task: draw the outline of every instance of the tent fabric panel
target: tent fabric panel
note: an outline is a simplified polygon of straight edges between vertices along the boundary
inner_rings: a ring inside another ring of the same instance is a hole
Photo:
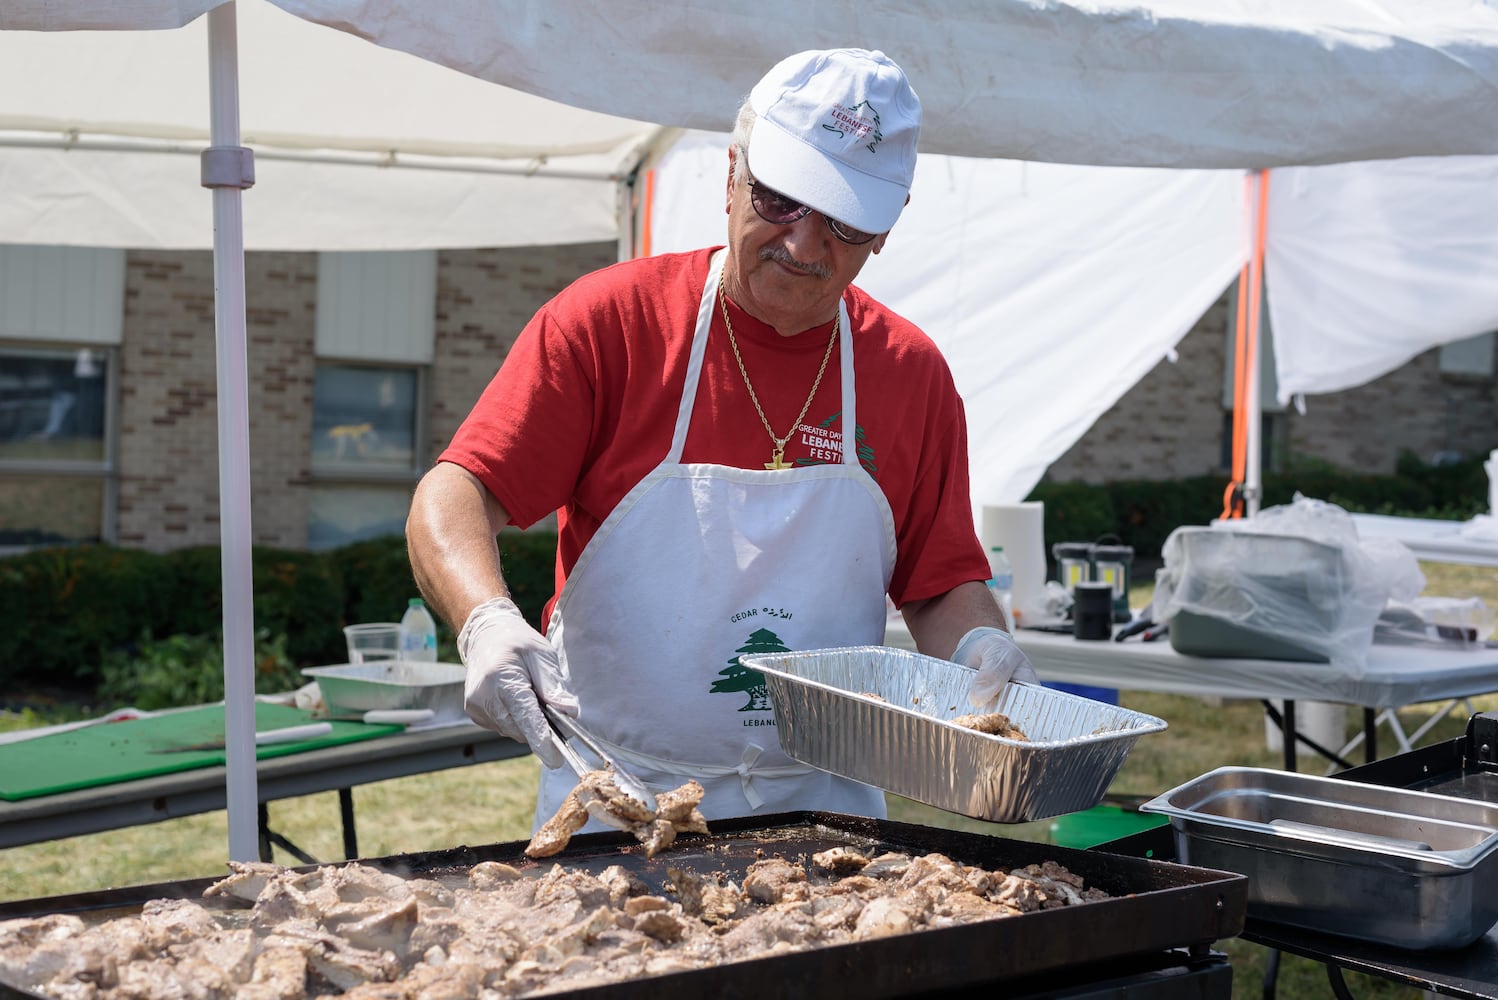
[[[853,46],[884,49],[910,73],[924,104],[923,150],[948,154],[1104,165],[1234,169],[1427,155],[1498,153],[1498,9],[1465,0],[1275,0],[1230,4],[1215,0],[1155,0],[1129,4],[1054,0],[945,0],[937,8],[898,0],[764,0],[751,9],[721,0],[613,0],[455,0],[440,5],[391,0],[273,0],[287,11],[487,80],[607,114],[692,129],[719,130],[763,71],[795,49]]]
[[[251,250],[384,250],[527,246],[616,240],[618,235],[618,185],[611,181],[593,181],[288,161],[260,157],[256,163],[256,184],[244,193],[244,245]],[[214,241],[209,192],[200,186],[197,152],[185,149],[154,154],[0,147],[0,242],[11,243],[135,248],[208,249]]]
[[[1279,402],[1284,403],[1299,394],[1327,393],[1362,385],[1397,368],[1432,347],[1498,329],[1498,159],[1487,157],[1444,157],[1276,170],[1272,175],[1266,269],[1267,300],[1275,342]]]

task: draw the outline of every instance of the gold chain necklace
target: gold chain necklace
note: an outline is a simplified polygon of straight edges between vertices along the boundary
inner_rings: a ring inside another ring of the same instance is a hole
[[[749,394],[764,427],[773,442],[772,460],[764,465],[766,469],[775,470],[791,468],[783,459],[786,444],[805,416],[818,390],[840,331],[841,309],[838,314],[820,367],[810,391],[800,411],[793,422],[789,431],[783,436],[776,436],[757,397],[738,346],[727,307],[724,284],[720,275],[719,292],[719,302],[733,352]]]

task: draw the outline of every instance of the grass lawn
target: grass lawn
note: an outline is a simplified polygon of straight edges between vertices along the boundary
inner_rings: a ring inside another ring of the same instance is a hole
[[[463,844],[489,844],[527,839],[540,765],[528,757],[361,786],[354,790],[361,853],[369,857],[436,850]],[[130,829],[0,850],[0,900],[18,900],[147,883],[216,876],[223,873],[227,846],[226,814],[222,811]],[[1256,701],[1224,701],[1125,691],[1120,700],[1127,707],[1166,719],[1170,729],[1138,741],[1108,795],[1134,800],[1154,795],[1222,764],[1280,767],[1282,755],[1267,748],[1262,710]],[[336,792],[272,803],[271,826],[317,858],[341,857],[341,832]],[[978,822],[901,799],[891,799],[890,812],[895,820],[1030,840],[1049,841],[1051,822],[1002,826]],[[1481,597],[1498,608],[1498,570],[1426,564],[1429,594]],[[1280,998],[1333,998],[1324,967],[1286,954],[1277,981]],[[1266,952],[1259,946],[1236,940],[1217,945],[1233,962],[1235,999],[1260,997]],[[1345,976],[1354,997],[1414,1000],[1423,992],[1350,972]],[[1464,731],[1466,716],[1460,712],[1436,725],[1422,743],[1452,738]],[[1399,715],[1406,731],[1411,733],[1443,705],[1433,704],[1406,707]],[[1476,709],[1498,709],[1498,694],[1475,700]],[[0,730],[35,722],[0,716]],[[1360,712],[1348,712],[1349,736],[1361,725]],[[1135,601],[1141,605],[1149,593],[1142,588]],[[1318,766],[1311,758],[1303,758],[1307,770]],[[1394,747],[1383,731],[1381,747]]]

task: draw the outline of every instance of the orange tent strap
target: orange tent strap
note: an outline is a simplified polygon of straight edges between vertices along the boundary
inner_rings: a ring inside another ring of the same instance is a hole
[[[1246,480],[1249,421],[1245,401],[1248,393],[1250,355],[1257,364],[1257,338],[1265,235],[1267,228],[1267,173],[1260,171],[1245,175],[1245,205],[1253,205],[1255,212],[1251,257],[1241,269],[1235,331],[1234,398],[1232,429],[1232,480],[1225,491],[1222,518],[1236,518],[1243,514],[1236,493]]]
[[[645,178],[640,243],[636,256],[647,257],[651,255],[654,187],[655,187],[655,169],[646,170]]]

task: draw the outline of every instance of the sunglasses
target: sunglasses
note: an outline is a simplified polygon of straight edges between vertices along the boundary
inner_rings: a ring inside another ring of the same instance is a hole
[[[756,181],[753,176],[747,178],[751,203],[758,215],[767,222],[777,225],[789,225],[806,216],[815,210]],[[862,245],[874,240],[879,233],[868,233],[840,222],[825,214],[821,213],[828,228],[837,239],[849,245]]]

